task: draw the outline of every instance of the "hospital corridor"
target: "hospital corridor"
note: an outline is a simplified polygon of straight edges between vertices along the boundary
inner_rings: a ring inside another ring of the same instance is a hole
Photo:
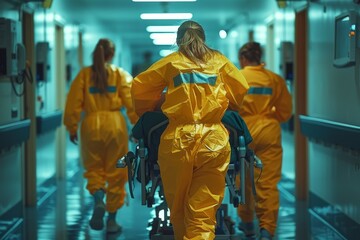
[[[0,240],[116,240],[211,240],[360,240],[360,21],[360,0],[39,0],[0,0]]]

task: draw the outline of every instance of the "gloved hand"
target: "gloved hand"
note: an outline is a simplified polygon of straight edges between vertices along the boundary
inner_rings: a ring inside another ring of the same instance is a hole
[[[78,145],[78,136],[76,132],[75,134],[71,135],[70,136],[70,140],[73,144]]]

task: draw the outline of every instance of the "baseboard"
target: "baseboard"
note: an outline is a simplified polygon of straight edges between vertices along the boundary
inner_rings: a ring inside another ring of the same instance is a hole
[[[321,218],[328,225],[336,231],[336,232],[344,237],[344,239],[355,240],[359,239],[360,228],[360,224],[356,222],[349,217],[334,206],[326,201],[315,194],[309,191],[309,209],[310,213],[317,215],[317,217]]]
[[[19,202],[6,212],[0,216],[0,239],[6,239],[12,231],[22,224],[23,220],[23,204],[20,200]]]

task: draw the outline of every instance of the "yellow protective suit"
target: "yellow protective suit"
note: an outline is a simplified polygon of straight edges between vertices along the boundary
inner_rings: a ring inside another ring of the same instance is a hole
[[[64,117],[64,123],[71,136],[77,132],[80,119],[81,112],[85,113],[81,128],[81,148],[84,168],[85,170],[84,176],[87,180],[87,188],[91,194],[100,189],[106,190],[106,210],[113,213],[123,205],[125,196],[125,184],[127,180],[127,169],[116,168],[116,163],[119,158],[128,152],[128,134],[125,119],[120,110],[124,105],[127,109],[127,114],[131,122],[135,123],[138,118],[132,107],[132,100],[130,94],[130,89],[132,76],[122,69],[114,66],[109,65],[107,68],[108,72],[108,83],[107,94],[100,94],[98,89],[93,84],[91,78],[92,71],[89,66],[81,70],[74,80],[68,93]]]
[[[166,87],[165,100],[161,108],[169,120],[168,126],[161,137],[158,160],[166,200],[170,210],[170,218],[175,234],[175,239],[215,239],[216,212],[223,199],[225,187],[225,177],[230,159],[230,149],[228,132],[221,122],[222,117],[229,104],[235,109],[239,109],[244,95],[248,88],[248,84],[240,72],[229,60],[219,53],[215,54],[213,58],[208,61],[206,65],[201,67],[196,65],[179,52],[175,52],[152,65],[149,69],[137,76],[134,80],[132,86],[132,95],[136,112],[141,116],[145,111],[153,111]]]
[[[262,161],[263,165],[263,171],[260,178],[256,184],[257,202],[255,203],[251,188],[249,176],[247,176],[246,183],[246,204],[238,206],[238,213],[243,222],[253,222],[255,208],[259,223],[259,227],[268,230],[273,236],[275,231],[277,222],[279,205],[279,195],[277,185],[281,177],[282,157],[281,132],[280,123],[288,120],[292,114],[292,98],[287,88],[285,81],[281,77],[261,66],[246,66],[241,72],[247,80],[250,88],[247,94],[244,98],[243,104],[239,112],[246,123],[254,141],[249,146]]]

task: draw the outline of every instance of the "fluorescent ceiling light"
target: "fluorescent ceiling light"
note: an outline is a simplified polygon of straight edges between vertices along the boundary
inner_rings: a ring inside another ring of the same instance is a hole
[[[161,49],[159,53],[161,57],[164,57],[174,52],[174,50],[167,49],[163,49],[162,51]]]
[[[153,40],[153,44],[158,45],[174,45],[176,43],[175,39],[166,39],[162,38],[160,39],[155,39]]]
[[[227,31],[223,30],[220,30],[219,33],[219,35],[221,39],[225,39],[227,36]]]
[[[149,32],[177,32],[177,31],[179,27],[180,26],[149,26],[145,29]]]
[[[140,15],[140,18],[145,20],[152,19],[191,19],[192,17],[192,13],[144,13]]]
[[[237,38],[238,36],[238,32],[233,30],[234,31],[230,31],[230,37],[233,38]],[[265,30],[265,32],[266,32],[266,31]]]
[[[134,2],[194,2],[198,0],[196,0],[131,0]]]
[[[175,41],[177,36],[177,34],[175,33],[151,33],[150,36],[151,39],[171,39]]]

